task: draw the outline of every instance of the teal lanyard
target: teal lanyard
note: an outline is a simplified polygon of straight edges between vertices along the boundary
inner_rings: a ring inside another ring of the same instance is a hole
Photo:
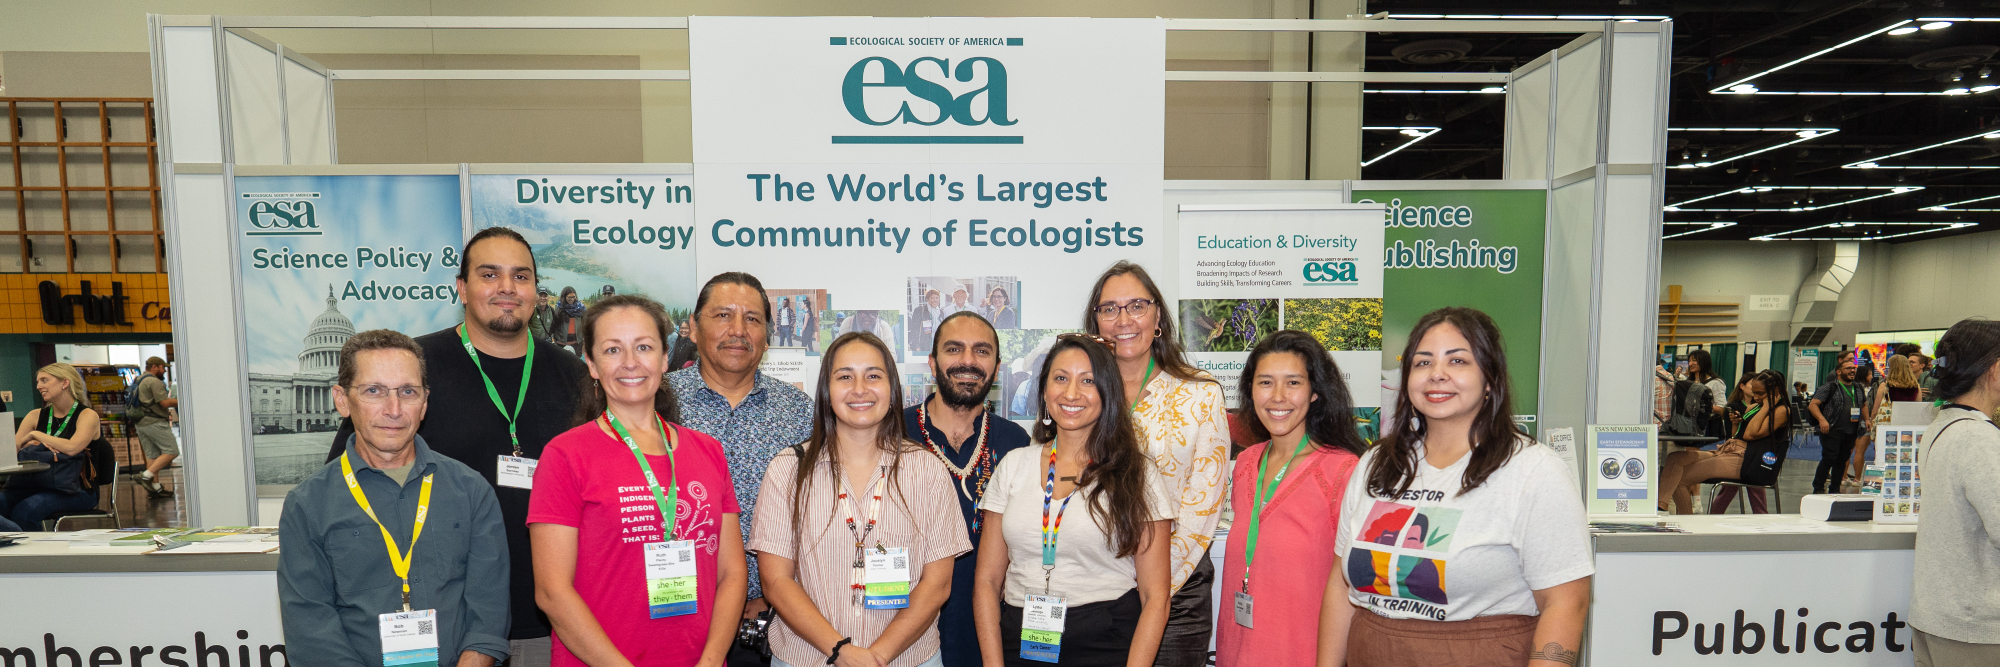
[[[1274,496],[1290,466],[1310,449],[1309,434],[1303,434],[1292,456],[1279,470],[1276,476],[1266,486],[1265,475],[1274,442],[1269,445],[1260,460],[1258,468],[1258,476],[1244,549],[1245,565],[1243,584],[1243,591],[1247,594],[1251,566],[1253,562],[1259,539],[1261,515],[1269,502]]]
[[[489,397],[500,414],[507,420],[512,450],[512,456],[518,458],[522,456],[517,430],[518,418],[527,394],[534,361],[534,341],[529,339],[516,402],[512,411],[508,410],[491,378],[485,373],[465,325],[461,324],[458,328],[462,343],[480,374]]]

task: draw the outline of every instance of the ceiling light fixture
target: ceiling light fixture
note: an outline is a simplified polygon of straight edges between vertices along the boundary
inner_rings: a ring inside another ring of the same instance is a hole
[[[1662,210],[1670,212],[1800,212],[1813,211],[1921,190],[1922,186],[1760,186],[1748,186],[1667,205]],[[1686,205],[1736,194],[1748,194],[1770,192],[1776,190],[1801,190],[1812,192],[1847,190],[1887,191],[1867,196],[1831,202],[1823,205],[1779,207],[1756,207],[1688,208]]]
[[[1905,29],[1937,30],[1962,22],[2000,22],[2000,17],[1920,17],[1914,18],[1895,19],[1880,27],[1866,31],[1847,39],[1783,62],[1771,68],[1721,82],[1708,92],[1713,94],[1812,95],[1857,95],[1861,96],[1944,95],[1944,92],[1806,92],[1758,90],[1754,85],[1748,90],[1737,90],[1736,88],[1772,73],[1777,72],[1882,34],[1906,35],[1916,31]]]
[[[2000,211],[2000,208],[1954,208],[1963,205],[1992,200],[2000,199],[2000,194],[1981,197],[1925,207],[1920,210],[1930,211],[1975,212],[1989,212]]]
[[[1843,221],[1752,237],[1753,241],[1829,241],[1884,240],[1975,226],[1975,223],[1959,222],[1863,222]],[[1858,226],[1877,227],[1888,227],[1911,230],[1898,233],[1887,233],[1880,229],[1865,231],[1859,236],[1831,237],[1805,237],[1792,235],[1827,229],[1850,229]]]
[[[1901,36],[1911,34],[1917,32],[1919,28],[1908,26],[1898,27],[1887,32],[1888,35],[1895,36]]]
[[[1812,140],[1839,132],[1837,128],[1761,127],[1731,128],[1699,127],[1697,128],[1669,128],[1669,131],[1734,132],[1786,132],[1794,134],[1795,139],[1714,161],[1709,160],[1709,149],[1703,148],[1701,161],[1671,165],[1667,168],[1682,169],[1702,168],[1719,165]],[[1688,160],[1687,155],[1682,155],[1683,160]]]
[[[1926,20],[1928,21],[1919,26],[1921,30],[1929,31],[1947,28],[1953,25],[1953,22],[1941,20]]]
[[[2000,133],[1988,128],[1968,135],[1919,147],[1907,149],[1889,154],[1869,157],[1841,166],[1845,169],[1985,169],[2000,168],[2000,165],[1932,165],[1918,166],[1886,165],[1880,164],[1886,160],[1976,139],[2000,139]]]
[[[1441,131],[1441,127],[1421,126],[1364,126],[1362,130],[1394,131],[1411,138],[1407,141],[1374,158],[1363,161],[1360,166],[1365,167],[1388,157]]]
[[[1695,228],[1688,231],[1664,235],[1662,239],[1670,239],[1736,226],[1737,222],[1681,222],[1669,221],[1662,224],[1667,227],[1686,226]]]

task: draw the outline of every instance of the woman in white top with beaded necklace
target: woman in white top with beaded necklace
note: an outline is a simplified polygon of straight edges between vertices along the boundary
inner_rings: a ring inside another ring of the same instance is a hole
[[[764,594],[780,618],[769,633],[774,667],[832,665],[842,667],[934,667],[940,664],[937,618],[950,590],[955,556],[972,550],[957,507],[956,486],[937,459],[903,436],[901,383],[890,348],[874,334],[852,331],[832,341],[822,359],[812,432],[806,442],[774,458],[762,482],[748,549],[757,553]]]
[[[1213,599],[1214,567],[1208,553],[1222,504],[1228,495],[1229,431],[1223,388],[1213,377],[1188,363],[1165,306],[1164,296],[1142,266],[1122,260],[1105,271],[1093,287],[1084,316],[1084,329],[1112,343],[1124,392],[1141,442],[1179,504],[1171,537],[1171,583],[1174,591],[1168,623],[1155,665],[1163,667],[1205,667],[1214,624]]]

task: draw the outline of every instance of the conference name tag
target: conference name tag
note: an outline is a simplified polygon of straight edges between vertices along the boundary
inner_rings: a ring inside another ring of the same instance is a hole
[[[1253,628],[1252,621],[1254,602],[1252,596],[1246,592],[1239,591],[1234,594],[1234,610],[1235,622],[1243,628]]]
[[[1861,409],[1858,407],[1850,407],[1850,421],[1857,422],[1860,420],[1861,414]]]
[[[1021,643],[1021,658],[1039,662],[1054,663],[1058,661],[1066,613],[1066,604],[1063,597],[1035,595],[1029,595],[1025,597],[1026,606],[1023,611]]]
[[[690,540],[645,543],[645,562],[650,618],[656,619],[695,613],[697,604],[697,571],[694,542]]]
[[[876,610],[903,609],[909,606],[910,581],[907,548],[897,548],[878,549],[866,555],[864,582],[865,589],[864,609]]]
[[[534,459],[502,455],[498,457],[498,461],[496,481],[498,486],[531,490],[534,474],[539,461]]]
[[[383,666],[388,667],[434,667],[438,665],[438,639],[435,610],[428,609],[379,615],[379,630],[383,653]]]

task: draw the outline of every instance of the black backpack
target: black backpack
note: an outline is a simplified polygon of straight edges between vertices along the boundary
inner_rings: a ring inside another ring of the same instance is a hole
[[[1704,384],[1688,380],[1680,380],[1675,383],[1672,415],[1665,425],[1666,432],[1671,435],[1690,436],[1699,436],[1707,434],[1709,422],[1712,417],[1713,397],[1712,390]]]

